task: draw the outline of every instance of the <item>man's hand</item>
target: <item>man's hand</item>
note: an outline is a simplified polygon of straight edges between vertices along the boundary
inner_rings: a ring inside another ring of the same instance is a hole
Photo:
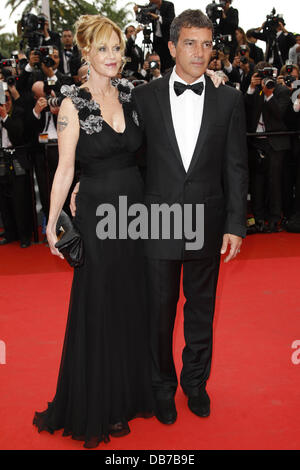
[[[46,108],[48,104],[46,98],[42,97],[40,97],[37,101],[35,106],[34,109],[35,113],[38,115]]]
[[[150,13],[152,12],[148,13],[148,15],[152,17],[153,19],[158,20],[159,19],[159,15],[158,15],[154,13]]]
[[[250,87],[253,89],[256,89],[257,86],[261,85],[262,80],[258,75],[258,73],[256,73],[252,75]]]
[[[4,105],[0,105],[0,117],[3,119],[5,119],[7,115],[6,107]]]
[[[11,95],[15,101],[20,97],[20,95],[15,85],[8,85],[8,88],[11,94]]]
[[[73,217],[76,215],[76,197],[79,191],[80,183],[78,182],[74,188],[74,189],[71,195],[70,203],[70,207],[71,213]]]
[[[221,249],[221,253],[222,255],[226,253],[228,249],[228,248],[230,244],[230,251],[224,262],[227,263],[236,257],[239,252],[240,254],[240,250],[242,243],[242,238],[238,236],[230,234],[225,234],[223,237],[223,244]]]
[[[280,21],[279,22],[280,30],[284,32],[282,33],[286,33],[284,34],[288,33],[288,32],[285,27],[283,23]]]
[[[40,56],[37,54],[32,53],[31,55],[30,53],[29,64],[33,69],[35,65],[39,64],[40,60]]]
[[[43,72],[47,77],[52,78],[52,77],[56,75],[55,74],[52,67],[46,67],[46,65],[42,63],[41,66]]]
[[[149,71],[149,62],[146,60],[145,60],[143,65],[143,69],[147,71],[148,69]]]

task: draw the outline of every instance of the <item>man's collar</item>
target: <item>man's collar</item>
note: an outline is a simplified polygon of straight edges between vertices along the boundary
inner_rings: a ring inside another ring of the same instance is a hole
[[[170,83],[174,83],[175,81],[179,81],[180,83],[189,84],[181,78],[176,72],[176,65],[175,65],[171,74],[170,79]],[[192,83],[189,85],[192,85],[198,83],[203,82],[205,86],[205,74],[204,74]]]

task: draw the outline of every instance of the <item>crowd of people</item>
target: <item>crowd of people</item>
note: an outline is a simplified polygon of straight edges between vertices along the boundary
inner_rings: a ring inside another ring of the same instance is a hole
[[[217,27],[214,47],[209,68],[223,79],[225,86],[235,87],[243,94],[247,120],[249,165],[249,212],[247,221],[248,233],[275,232],[282,230],[300,230],[300,135],[295,132],[300,130],[300,95],[297,91],[300,61],[300,35],[289,32],[283,19],[274,16],[273,23],[276,29],[271,36],[268,28],[269,20],[260,27],[245,31],[240,27],[238,10],[232,7],[231,1],[222,1],[221,5],[222,11]],[[23,248],[31,246],[34,215],[34,178],[37,183],[43,216],[47,222],[49,211],[50,191],[58,161],[57,132],[57,117],[62,97],[60,90],[63,85],[81,85],[86,81],[88,70],[73,39],[72,29],[65,29],[60,35],[50,30],[47,18],[45,18],[41,44],[28,46],[26,52],[20,51],[9,58],[1,57],[0,78],[0,208],[3,230],[0,240],[0,246],[17,240]],[[162,0],[151,0],[149,10],[134,6],[138,27],[130,23],[124,31],[126,43],[125,64],[119,75],[131,81],[137,86],[159,79],[173,68],[174,63],[168,48],[170,26],[175,16],[173,3]],[[64,208],[69,213],[70,195],[80,172],[79,167]],[[265,51],[257,46],[258,39],[266,42]],[[146,164],[141,156],[141,172],[147,171]],[[143,15],[148,17],[148,21],[143,20]],[[143,41],[138,40],[143,34]]]

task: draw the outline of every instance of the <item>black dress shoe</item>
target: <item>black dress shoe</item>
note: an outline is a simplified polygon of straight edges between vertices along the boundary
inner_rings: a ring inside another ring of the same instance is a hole
[[[271,223],[270,221],[267,229],[267,233],[277,233],[282,230],[280,230],[277,222],[271,221]]]
[[[5,237],[5,231],[1,231],[0,234],[1,239],[3,237]]]
[[[255,224],[256,228],[258,233],[264,233],[266,232],[266,228],[264,220],[257,220]]]
[[[20,247],[22,248],[26,248],[30,246],[31,246],[31,241],[29,240],[24,240],[26,241],[21,241],[20,243]]]
[[[210,414],[210,399],[205,389],[202,389],[197,396],[189,396],[188,399],[188,406],[191,411],[195,414],[200,417],[208,417]]]
[[[161,423],[166,424],[172,424],[176,421],[177,417],[177,410],[176,410],[174,398],[170,398],[172,399],[156,400],[156,406],[155,415],[156,417]]]
[[[7,238],[2,238],[4,239],[0,240],[0,246],[3,245],[5,245],[11,243],[11,241],[6,239]]]

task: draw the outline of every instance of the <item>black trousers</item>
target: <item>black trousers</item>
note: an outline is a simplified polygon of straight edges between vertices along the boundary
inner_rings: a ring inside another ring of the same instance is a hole
[[[0,177],[0,209],[5,232],[5,238],[10,241],[19,240],[22,242],[27,242],[31,240],[33,228],[32,205],[30,179],[28,172],[24,175],[16,176],[13,170],[7,175]]]
[[[282,174],[283,180],[283,215],[288,218],[296,213],[300,213],[300,138],[297,136],[293,136],[291,139],[291,150],[287,152],[283,164],[283,170]]]
[[[34,167],[36,175],[41,203],[43,212],[48,221],[50,206],[50,198],[52,186],[59,159],[58,149],[58,145],[48,145],[47,148],[41,145],[40,149],[35,150],[33,154]],[[71,195],[75,185],[74,181],[64,204],[63,209],[69,216],[71,216],[70,207],[69,209]]]
[[[283,161],[286,151],[276,151],[272,148],[267,139],[256,139],[249,150],[250,185],[251,203],[254,216],[256,220],[266,220],[269,222],[279,222],[282,215],[282,173]],[[256,151],[260,150],[264,153],[265,158],[261,159]]]
[[[220,261],[220,256],[198,260],[180,261],[147,259],[148,271],[148,289],[151,325],[150,329],[152,362],[152,381],[154,394],[157,399],[166,399],[174,396],[178,385],[178,381],[173,358],[173,332],[180,289],[181,272],[183,267],[183,288],[186,301],[184,307],[184,327],[185,345],[182,355],[183,365],[180,377],[180,383],[185,393],[191,396],[198,394],[201,386],[205,385],[210,373],[212,353],[213,325],[216,292]]]

